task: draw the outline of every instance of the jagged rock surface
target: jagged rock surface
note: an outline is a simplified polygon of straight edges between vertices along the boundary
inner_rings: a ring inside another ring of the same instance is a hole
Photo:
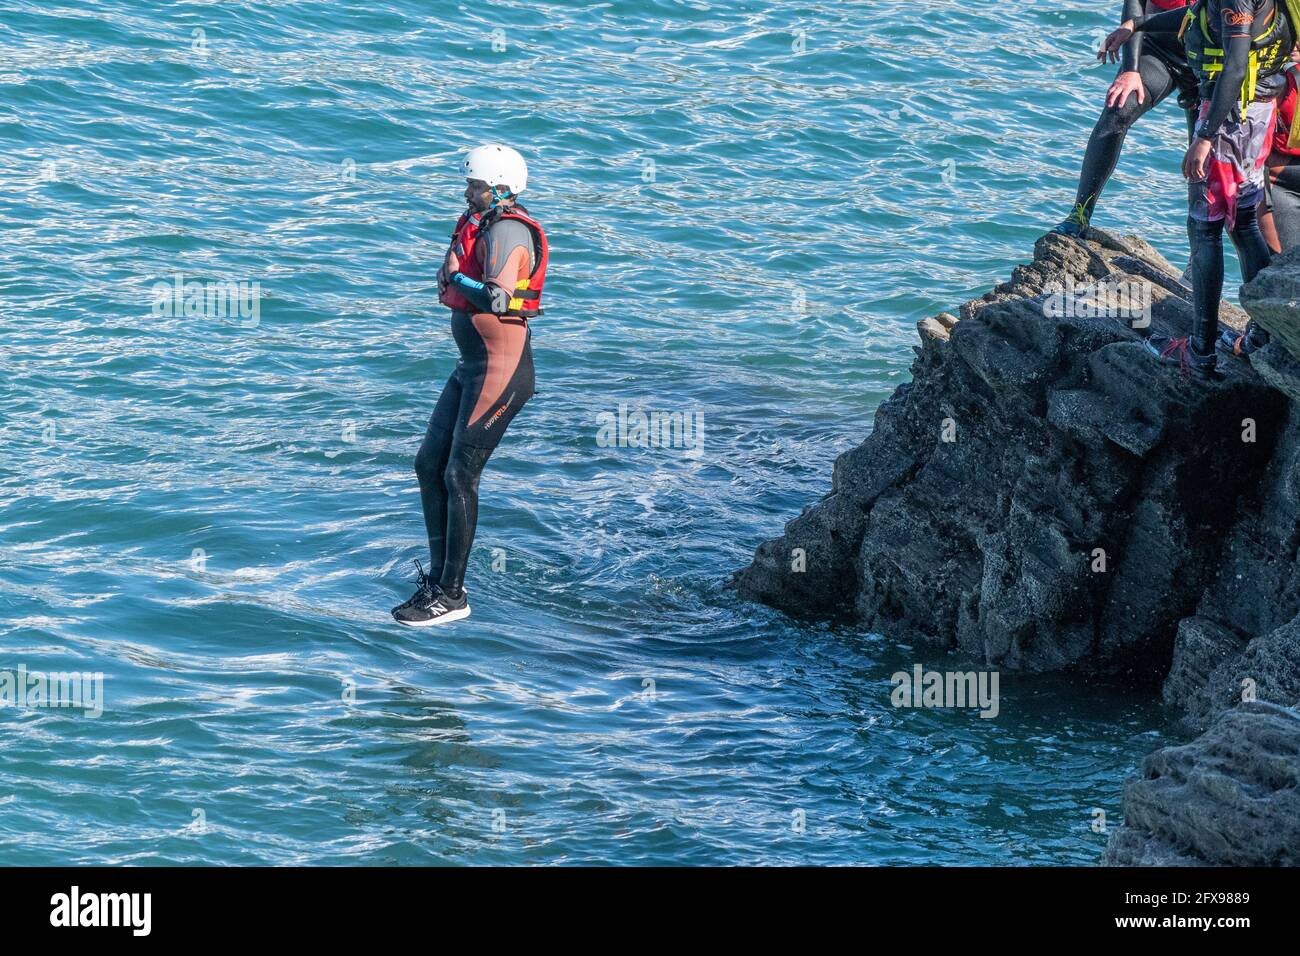
[[[1202,865],[1208,861],[1224,865],[1247,866],[1300,865],[1300,715],[1290,709],[1255,703],[1224,712],[1204,735],[1187,745],[1162,749],[1144,759],[1141,776],[1126,783],[1124,794],[1125,826],[1113,835],[1101,862],[1111,865]]]
[[[1242,303],[1250,315],[1285,346],[1290,355],[1300,357],[1300,249],[1292,249],[1276,259],[1270,268],[1262,272],[1247,286],[1243,288]]]
[[[1300,253],[1259,276],[1242,300],[1278,338],[1254,363],[1224,359],[1225,379],[1210,384],[1158,364],[1141,347],[1142,334],[1186,334],[1191,296],[1167,262],[1146,243],[1092,230],[1086,243],[1048,235],[1036,244],[1034,260],[986,296],[920,325],[921,341],[911,380],[878,409],[873,434],[835,463],[830,494],[788,524],[782,537],[759,546],[753,563],[734,577],[741,594],[799,614],[852,616],[866,628],[902,641],[961,652],[999,667],[1037,671],[1065,670],[1156,688],[1199,730],[1221,727],[1221,713],[1246,697],[1293,707],[1300,697],[1300,368],[1285,345],[1300,349]],[[1125,827],[1114,836],[1113,862],[1232,862],[1230,834],[1215,836],[1212,812],[1175,816],[1163,831],[1148,828],[1141,789],[1129,788]],[[1056,290],[1104,280],[1149,291],[1151,328],[1136,330],[1125,318],[1058,314]],[[1181,760],[1217,760],[1215,729],[1177,751]],[[1247,316],[1225,304],[1220,318],[1240,328]],[[1229,728],[1278,718],[1243,712]],[[1295,749],[1275,754],[1284,766],[1300,767]],[[1260,748],[1280,738],[1260,731]]]

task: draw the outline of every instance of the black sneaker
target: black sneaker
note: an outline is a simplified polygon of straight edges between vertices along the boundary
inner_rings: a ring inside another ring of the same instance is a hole
[[[392,615],[397,622],[407,626],[424,627],[449,623],[469,617],[470,613],[467,597],[463,592],[458,600],[450,598],[431,579],[424,571],[421,563],[416,560],[418,589],[412,598],[392,611]]]
[[[413,561],[417,570],[417,591],[411,598],[391,611],[395,616],[401,611],[408,610],[419,601],[430,599],[432,591],[436,586],[424,569],[421,561],[417,559]]]
[[[1223,330],[1217,343],[1218,348],[1228,354],[1237,357],[1248,357],[1269,343],[1270,338],[1267,332],[1259,328],[1254,322],[1250,322],[1243,333],[1230,329]]]
[[[1217,370],[1217,358],[1214,351],[1205,356],[1192,349],[1189,337],[1171,338],[1160,336],[1149,336],[1143,343],[1146,350],[1166,364],[1178,365],[1186,376],[1194,372],[1204,378],[1217,379],[1223,377]]]

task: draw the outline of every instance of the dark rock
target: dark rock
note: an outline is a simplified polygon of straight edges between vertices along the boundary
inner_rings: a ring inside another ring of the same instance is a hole
[[[837,462],[831,494],[787,526],[785,536],[760,547],[752,564],[734,579],[741,593],[801,614],[849,613],[866,627],[909,642],[962,650],[995,665],[1039,671],[1069,669],[1157,684],[1168,670],[1179,619],[1192,613],[1218,569],[1220,550],[1235,520],[1238,491],[1259,483],[1286,420],[1287,400],[1238,361],[1222,383],[1206,384],[1159,364],[1141,349],[1139,334],[1123,318],[1048,315],[1054,290],[1074,282],[1125,281],[1150,292],[1152,331],[1177,332],[1190,322],[1188,295],[1171,268],[1145,244],[1094,232],[1088,244],[1050,235],[1038,241],[1034,263],[1017,268],[1011,282],[964,306],[946,341],[924,344],[912,369],[913,379],[880,407],[871,437]],[[1242,419],[1256,419],[1256,442],[1242,442]]]
[[[1164,748],[1144,758],[1141,776],[1124,786],[1124,825],[1113,834],[1101,862],[1108,865],[1200,865],[1267,866],[1300,864],[1300,714],[1291,709],[1255,702],[1224,712],[1207,732],[1187,745]]]
[[[1300,249],[1292,249],[1276,259],[1274,265],[1260,273],[1252,282],[1243,287],[1241,296],[1242,304],[1254,319],[1285,345],[1291,355],[1300,358]]]
[[[1085,243],[1049,234],[1038,241],[1033,262],[1016,268],[1011,281],[949,313],[925,321],[911,379],[878,409],[872,435],[835,463],[830,494],[788,524],[782,537],[759,546],[752,564],[733,577],[741,594],[805,616],[846,615],[894,640],[961,652],[1002,668],[1079,673],[1156,689],[1203,737],[1148,757],[1144,777],[1125,790],[1125,826],[1113,837],[1106,859],[1113,863],[1297,863],[1296,783],[1300,776],[1300,718],[1284,708],[1300,703],[1300,351],[1300,252],[1261,274],[1242,297],[1250,313],[1278,338],[1252,360],[1222,358],[1223,381],[1207,382],[1158,363],[1140,347],[1144,333],[1187,334],[1191,296],[1169,264],[1146,243],[1093,230]],[[1059,291],[1080,284],[1094,288],[1102,309],[1061,309]],[[1149,298],[1149,330],[1115,314],[1136,289]],[[1247,316],[1225,303],[1222,320],[1241,329]]]

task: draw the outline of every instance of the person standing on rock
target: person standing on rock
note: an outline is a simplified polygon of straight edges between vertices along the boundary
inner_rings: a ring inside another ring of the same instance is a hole
[[[1126,39],[1113,42],[1118,34],[1113,32],[1097,54],[1101,62],[1120,62],[1120,69],[1106,96],[1106,104],[1093,130],[1086,149],[1073,212],[1053,231],[1075,237],[1083,235],[1094,213],[1097,201],[1116,168],[1127,133],[1136,121],[1175,92],[1187,117],[1189,140],[1195,124],[1195,110],[1198,99],[1198,85],[1176,34],[1146,34],[1134,31],[1137,21],[1149,14],[1184,8],[1191,0],[1123,0],[1121,20]]]
[[[1193,297],[1193,325],[1189,336],[1172,338],[1152,336],[1145,341],[1147,349],[1160,359],[1207,376],[1217,375],[1218,316],[1224,281],[1223,232],[1226,224],[1239,257],[1243,281],[1248,282],[1271,261],[1270,251],[1257,221],[1257,208],[1264,195],[1265,163],[1276,123],[1276,99],[1285,84],[1284,71],[1296,42],[1290,19],[1277,0],[1200,0],[1185,12],[1173,10],[1137,20],[1134,29],[1151,35],[1173,33],[1183,39],[1188,61],[1198,76],[1201,101],[1194,135],[1181,167],[1189,189],[1189,232]],[[1244,343],[1230,336],[1238,354],[1247,354],[1268,341],[1263,329],[1250,328]]]

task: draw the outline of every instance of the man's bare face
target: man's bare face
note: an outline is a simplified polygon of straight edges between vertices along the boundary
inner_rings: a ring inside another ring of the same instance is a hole
[[[490,208],[492,197],[490,185],[484,181],[473,179],[468,179],[464,196],[470,208],[477,212],[482,212]]]

